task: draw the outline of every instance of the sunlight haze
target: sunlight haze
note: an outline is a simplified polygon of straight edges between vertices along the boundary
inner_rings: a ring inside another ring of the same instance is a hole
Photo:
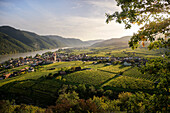
[[[0,26],[6,25],[14,27],[18,29],[34,32],[40,35],[57,35],[62,36],[68,38],[77,38],[83,40],[107,39],[114,38],[119,38],[123,36],[130,36],[134,34],[132,33],[137,31],[139,27],[135,25],[129,30],[124,30],[124,25],[116,23],[113,21],[107,25],[105,21],[106,20],[105,13],[112,13],[121,9],[116,6],[115,0],[50,0],[50,2],[47,0],[0,0]]]

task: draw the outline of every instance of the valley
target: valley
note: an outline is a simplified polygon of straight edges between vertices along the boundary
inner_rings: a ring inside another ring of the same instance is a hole
[[[136,50],[132,50],[128,48],[118,50],[113,47],[99,47],[101,48],[93,47],[87,47],[85,48],[74,48],[60,49],[54,52],[47,52],[41,55],[36,55],[33,60],[34,63],[25,64],[22,60],[19,62],[23,62],[23,67],[22,65],[18,67],[4,69],[0,72],[1,76],[8,73],[12,74],[17,72],[18,74],[2,80],[0,80],[0,90],[1,94],[0,99],[10,100],[11,99],[15,99],[16,103],[19,104],[23,103],[28,105],[32,105],[41,107],[42,111],[48,106],[53,105],[59,97],[61,95],[64,93],[73,92],[74,91],[79,94],[79,98],[86,99],[92,98],[95,96],[105,96],[111,99],[118,99],[118,95],[123,92],[129,92],[134,93],[140,91],[151,94],[156,91],[154,83],[158,81],[160,77],[149,75],[151,74],[143,74],[139,71],[139,67],[149,58],[154,59],[161,56],[163,54],[159,51],[150,51],[149,54],[145,48],[140,48]],[[35,64],[34,60],[39,61],[45,61],[46,58],[53,63],[48,64],[42,63],[37,63]],[[34,71],[31,72],[25,68],[33,67]],[[52,59],[51,60],[50,55],[54,55],[55,52],[56,58]],[[121,109],[116,109],[117,112]],[[112,104],[116,106],[119,108],[116,104]],[[57,62],[53,60],[56,59]],[[1,67],[5,65],[4,63]],[[84,92],[86,95],[85,97]]]

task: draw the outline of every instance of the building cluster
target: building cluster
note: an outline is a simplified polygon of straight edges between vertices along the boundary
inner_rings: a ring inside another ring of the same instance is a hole
[[[7,73],[0,73],[0,79],[5,79],[11,77],[16,76],[23,72],[27,71],[30,72],[34,71],[34,67],[37,66],[42,65],[49,64],[57,62],[61,62],[76,61],[94,61],[94,65],[96,63],[107,63],[105,64],[110,65],[116,63],[120,63],[126,66],[128,66],[135,65],[140,66],[142,62],[146,63],[146,59],[142,59],[138,57],[104,57],[94,56],[90,56],[87,54],[81,54],[77,55],[65,53],[57,53],[53,52],[55,53],[47,53],[40,55],[36,55],[36,56],[32,58],[32,57],[21,58],[21,56],[19,59],[9,60],[1,64],[0,67],[1,70],[0,71],[2,71],[6,69],[9,69],[25,65],[26,65],[30,66],[25,68],[19,71],[11,73],[5,72]]]

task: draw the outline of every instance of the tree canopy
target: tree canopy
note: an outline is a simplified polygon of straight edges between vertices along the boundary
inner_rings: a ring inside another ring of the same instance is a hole
[[[107,18],[106,22],[108,23],[113,20],[116,20],[116,22],[121,23],[119,24],[124,23],[126,29],[130,29],[133,23],[134,24],[140,25],[142,26],[138,32],[133,34],[133,35],[130,41],[129,42],[129,46],[133,49],[137,48],[141,43],[144,47],[145,45],[145,41],[149,41],[150,43],[148,47],[148,49],[157,49],[161,47],[165,48],[169,48],[170,46],[170,41],[169,37],[170,33],[169,34],[170,20],[169,16],[170,12],[170,5],[169,7],[170,1],[168,0],[116,0],[118,6],[122,7],[120,12],[115,12],[112,14],[110,14],[106,13]],[[162,34],[162,37],[157,37],[158,34]]]
[[[122,7],[120,12],[115,12],[112,14],[106,14],[107,18],[106,22],[108,23],[113,20],[117,20],[115,21],[119,23],[124,23],[126,29],[130,29],[132,25],[133,24],[137,24],[142,26],[138,31],[137,33],[134,33],[130,41],[129,40],[129,45],[133,50],[141,45],[145,46],[145,42],[149,42],[148,50],[152,50],[150,49],[166,48],[170,49],[170,37],[169,39],[170,34],[169,30],[170,24],[170,16],[169,18],[170,10],[170,1],[168,0],[116,0],[118,6]],[[166,58],[166,56],[163,60],[163,58],[147,60],[149,61],[139,69],[144,73],[150,73],[148,74],[159,76],[160,80],[155,82],[156,88],[158,88],[151,97],[153,98],[151,100],[142,98],[142,102],[144,100],[150,101],[153,106],[146,104],[144,110],[148,112],[148,108],[151,107],[152,112],[160,111],[164,110],[164,108],[166,113],[169,109],[168,108],[169,103],[168,98],[169,100],[169,90],[170,72],[169,68],[170,64]],[[129,103],[133,112],[138,112],[139,107],[136,103],[138,96],[137,96],[131,99],[134,101]],[[141,101],[139,100],[137,101],[141,103]],[[139,95],[140,98],[143,96]],[[133,103],[135,103],[134,105],[133,107]],[[157,36],[160,35],[162,36]]]

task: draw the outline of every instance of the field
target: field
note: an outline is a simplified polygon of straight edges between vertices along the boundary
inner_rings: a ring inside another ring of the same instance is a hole
[[[83,84],[94,85],[99,85],[106,81],[107,80],[115,76],[115,74],[111,74],[109,73],[96,70],[88,70],[84,71],[81,71],[69,74],[63,78],[67,79],[66,80],[66,81],[71,82]]]
[[[124,66],[120,64],[116,65],[106,65],[106,63],[99,63],[95,64],[91,61],[84,62],[80,61],[72,61],[70,62],[59,62],[47,65],[43,65],[38,69],[34,72],[27,72],[18,76],[6,79],[0,81],[0,93],[4,94],[6,99],[12,98],[17,100],[21,103],[31,104],[32,102],[37,104],[41,106],[46,105],[51,105],[49,104],[54,103],[60,93],[66,89],[63,87],[71,87],[75,86],[75,89],[84,84],[86,86],[93,86],[96,91],[101,88],[104,90],[108,90],[104,87],[108,87],[115,92],[130,91],[136,92],[146,90],[154,90],[154,82],[159,78],[149,75],[145,75],[138,71],[138,67],[128,66]],[[128,56],[135,51],[131,51],[128,49],[124,52],[125,49],[121,50],[114,50],[114,48],[100,48],[100,50],[87,48],[83,50],[75,50],[71,51],[75,54],[79,54],[89,52],[88,56],[102,56],[106,57],[115,56]],[[73,67],[81,67],[82,70],[69,73],[65,75],[52,76],[62,70],[69,70]],[[157,52],[151,54],[147,54],[141,50],[135,50],[138,55],[148,56],[150,55],[156,57]],[[22,66],[17,68],[9,69],[8,72],[14,72],[22,69],[29,66],[25,65],[27,66]],[[46,77],[51,73],[52,78]],[[120,73],[124,73],[121,75],[120,77]],[[63,52],[65,51],[60,51]]]
[[[133,56],[147,58],[152,58],[159,57],[164,53],[163,51],[165,50],[151,50],[149,51],[146,47],[144,48],[140,48],[133,50],[130,48],[124,48],[120,49],[122,48],[108,47],[89,47],[85,48],[74,49],[64,50],[59,52],[62,53],[70,53],[78,55],[81,54],[88,53],[88,56],[92,56],[95,57],[93,56],[102,57],[112,57],[110,56],[119,57],[124,57]]]
[[[123,72],[129,69],[130,68],[132,67],[128,66],[116,65],[115,65],[109,65],[111,66],[107,66],[97,69],[99,70],[111,73],[116,73]]]
[[[118,77],[114,79],[111,80],[102,86],[119,87],[117,88],[132,89],[153,89],[154,87],[154,86],[153,82],[152,82],[148,80],[137,79],[132,77],[123,76],[119,76],[121,77]]]
[[[146,74],[142,74],[139,70],[138,72],[138,68],[136,67],[134,67],[124,72],[123,75],[126,76],[137,78],[147,80],[153,81],[153,82],[157,80],[159,78],[157,77],[152,75]]]
[[[134,80],[141,81],[143,80],[154,81],[153,77],[146,75],[141,74],[136,67],[126,66],[119,65],[115,65],[105,66],[106,65],[102,63],[100,64],[92,64],[92,62],[87,62],[83,63],[82,61],[73,61],[71,62],[60,62],[43,66],[35,72],[28,73],[18,76],[6,79],[0,81],[0,86],[4,86],[2,87],[4,88],[11,84],[10,83],[17,89],[27,89],[31,88],[31,90],[39,90],[45,92],[55,93],[58,89],[57,85],[58,86],[60,86],[55,78],[51,80],[41,80],[41,78],[46,76],[50,73],[54,74],[56,73],[63,68],[69,69],[72,67],[80,66],[82,69],[86,68],[90,68],[90,70],[84,70],[68,74],[61,77],[61,78],[67,80],[64,82],[79,84],[84,84],[98,86],[104,85],[103,86],[110,84],[112,81],[116,81],[120,79],[121,78],[116,76],[121,72],[123,72],[123,76],[124,76],[126,76],[127,84]],[[122,88],[131,88],[130,86],[124,87],[124,86],[121,82],[124,82],[122,81],[115,84],[109,85],[110,86],[117,87],[121,87],[118,85],[122,84]],[[56,68],[53,70],[48,70],[51,68]],[[19,68],[21,69],[25,67],[25,66],[21,67]],[[121,76],[122,80],[125,80],[124,77],[122,78]],[[12,70],[15,71],[15,69]]]
[[[37,79],[44,76],[48,75],[50,73],[54,74],[54,73],[58,72],[58,70],[62,69],[60,68],[69,67],[67,68],[74,66],[83,66],[90,65],[88,64],[92,62],[89,62],[84,64],[80,61],[75,61],[71,62],[62,62],[46,65],[45,65],[41,68],[35,72],[27,73],[23,75],[18,76],[6,79],[0,81],[0,86],[1,86],[3,85],[11,82],[24,80],[31,79]],[[51,68],[55,68],[53,67],[57,68],[54,70],[48,70]],[[25,66],[21,67],[19,68],[21,69],[25,67]],[[18,68],[17,69],[18,71]]]

